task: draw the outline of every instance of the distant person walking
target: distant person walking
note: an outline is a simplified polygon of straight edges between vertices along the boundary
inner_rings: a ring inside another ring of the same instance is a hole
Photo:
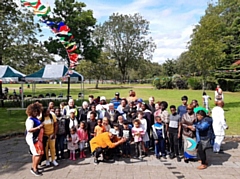
[[[203,104],[207,111],[208,109],[209,111],[209,100],[208,102],[209,98],[211,101],[211,97],[206,94],[206,92],[203,92],[203,97],[202,95],[203,100]]]
[[[217,85],[217,87],[215,91],[215,104],[217,104],[217,101],[224,101],[224,98],[222,88],[221,90],[220,85]]]

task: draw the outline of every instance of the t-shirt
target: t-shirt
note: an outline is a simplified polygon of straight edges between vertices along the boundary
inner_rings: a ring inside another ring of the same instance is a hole
[[[100,126],[99,125],[95,126],[94,132],[96,135],[97,136],[100,134],[104,133],[106,131],[104,126]]]
[[[174,128],[178,128],[180,120],[181,119],[179,114],[172,115],[171,113],[170,118],[169,127]]]
[[[203,95],[205,96],[202,96],[204,100],[204,103],[208,103],[208,99],[211,98],[207,95]]]
[[[50,135],[54,134],[54,123],[57,122],[56,115],[54,113],[50,112],[50,115],[52,115],[52,119],[51,120],[50,116],[46,117],[44,117],[44,123],[43,121],[44,127],[44,135]]]
[[[93,133],[94,133],[95,126],[97,125],[97,121],[93,120],[95,121],[89,121],[88,124],[88,130],[90,134]]]
[[[187,109],[186,106],[185,106],[182,105],[178,107],[177,112],[180,116],[182,119],[183,114],[187,113]]]

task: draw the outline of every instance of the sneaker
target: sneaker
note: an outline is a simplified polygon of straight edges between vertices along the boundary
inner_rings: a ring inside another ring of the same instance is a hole
[[[59,164],[55,161],[57,160],[53,160],[52,163],[54,166],[58,166]]]
[[[98,162],[97,158],[94,158],[94,164],[97,165],[99,164],[99,160]]]
[[[142,160],[143,160],[143,156],[139,156],[139,159]]]
[[[157,157],[156,155],[156,159],[160,159],[160,158],[159,154]]]
[[[181,159],[178,155],[177,157],[177,161],[180,162],[181,162]]]
[[[34,171],[32,167],[30,171],[30,172],[36,176],[42,176],[42,173],[37,170],[38,171]]]
[[[50,166],[50,163],[47,159],[46,161],[46,165],[47,167]]]
[[[167,157],[166,156],[162,156],[163,159],[167,159]]]

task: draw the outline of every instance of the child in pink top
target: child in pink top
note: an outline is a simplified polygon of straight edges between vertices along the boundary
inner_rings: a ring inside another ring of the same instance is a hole
[[[144,133],[145,133],[142,127],[140,127],[141,125],[141,123],[139,119],[135,119],[137,120],[134,120],[133,125],[134,123],[134,127],[132,129],[132,135],[134,139],[135,145],[135,151],[136,155],[135,158],[140,158],[140,159],[144,158],[142,156],[141,145],[141,141],[142,143]]]
[[[81,122],[80,125],[80,126],[77,131],[78,136],[80,141],[79,145],[80,153],[80,158],[85,158],[86,156],[84,152],[85,143],[88,141],[88,133],[87,131],[85,122]]]

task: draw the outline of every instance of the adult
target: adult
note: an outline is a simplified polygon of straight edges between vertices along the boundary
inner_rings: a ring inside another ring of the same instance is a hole
[[[182,105],[178,106],[177,111],[177,112],[180,116],[181,118],[183,115],[183,114],[187,113],[187,107],[188,97],[187,96],[183,96],[181,99],[182,101]]]
[[[110,129],[110,131],[109,132],[105,132],[93,138],[90,142],[91,151],[94,156],[94,163],[97,164],[99,163],[98,159],[101,153],[102,154],[105,159],[105,155],[107,152],[108,148],[114,148],[119,145],[126,141],[125,137],[119,140],[117,137],[117,131],[116,133],[115,129]]]
[[[198,100],[194,99],[193,101],[192,99],[191,105],[194,107],[192,108],[196,108],[199,107]]]
[[[109,121],[112,128],[113,126],[113,124],[117,122],[117,119],[120,114],[115,108],[114,110],[114,105],[113,103],[109,103],[108,106],[108,108],[106,112],[105,113],[104,117],[108,117],[107,118]]]
[[[155,111],[155,105],[154,101],[155,103],[155,99],[152,95],[152,97],[149,97],[149,100],[147,105],[149,110],[152,112],[153,115]]]
[[[44,154],[44,150],[42,142],[43,138],[43,125],[39,119],[36,117],[39,116],[42,111],[42,105],[38,103],[33,103],[28,106],[26,110],[26,113],[28,117],[26,120],[25,124],[26,128],[26,141],[29,146],[31,154],[32,154],[32,160],[31,173],[32,173],[36,176],[41,176],[42,174],[43,173],[39,172],[37,167],[41,159],[43,154]]]
[[[169,138],[167,135],[167,133],[169,125],[169,120],[170,120],[169,118],[170,116],[167,110],[168,106],[168,103],[166,101],[162,101],[160,104],[161,112],[161,118],[164,126],[165,143],[166,150],[169,152],[170,151]]]
[[[98,116],[100,119],[104,119],[103,118],[105,115],[105,113],[108,107],[106,100],[106,97],[105,96],[101,96],[100,98],[100,102],[96,107],[97,112],[98,110],[99,116]]]
[[[116,92],[115,95],[115,97],[109,102],[112,103],[114,104],[114,109],[118,109],[117,108],[120,104],[121,102],[120,93]]]
[[[78,112],[77,108],[74,103],[74,100],[73,99],[69,99],[68,104],[68,105],[64,107],[64,109],[63,114],[67,116],[68,118],[70,114],[70,110],[72,109],[75,110],[75,116],[78,116]]]
[[[58,127],[56,115],[47,108],[44,108],[42,115],[42,118],[44,130],[44,136],[47,140],[46,139],[45,150],[46,162],[46,166],[50,166],[49,155],[49,150],[50,148],[51,160],[52,158],[52,163],[54,166],[58,166],[58,164],[55,159],[56,152],[55,147],[55,141],[57,133]]]
[[[94,112],[95,114],[95,119],[98,119],[99,117],[99,113],[96,109],[96,106],[94,105],[92,105],[90,110],[88,111],[87,116],[87,121],[90,121],[90,116],[91,112]]]
[[[132,90],[130,90],[129,93],[129,97],[127,99],[128,103],[133,101],[134,102],[138,101],[137,100],[136,92]]]
[[[201,170],[207,168],[207,162],[206,149],[210,148],[211,146],[214,134],[213,132],[212,125],[213,121],[212,118],[208,117],[205,111],[203,110],[199,110],[196,114],[198,122],[195,124],[197,143],[198,143],[197,148],[197,152],[199,156],[201,161],[201,165],[197,167],[197,168]],[[190,127],[193,128],[195,127]]]
[[[217,85],[214,96],[215,96],[215,104],[217,104],[217,101],[224,101],[224,98],[222,88],[221,90],[220,85]]]
[[[118,111],[120,115],[122,115],[124,120],[127,120],[127,117],[124,109],[126,108],[127,104],[127,100],[126,99],[122,99],[121,102],[121,104],[117,107],[117,111]]]
[[[67,117],[66,124],[67,128],[66,131],[66,135],[71,136],[70,131],[71,128],[74,127],[77,129],[78,129],[79,125],[78,121],[75,115],[75,109],[72,109],[68,112],[70,113],[68,119]]]
[[[133,101],[131,102],[124,108],[124,112],[126,113],[127,121],[130,123],[128,124],[132,124],[134,119],[136,119],[137,115],[137,109],[134,102]]]
[[[48,107],[51,112],[55,112],[54,106],[54,102],[52,101],[50,101],[48,105]]]
[[[143,102],[143,100],[144,99],[141,98],[137,99],[137,105],[136,103],[137,111],[141,111],[141,109],[142,111],[141,106]]]
[[[159,101],[155,103],[155,107],[154,118],[155,120],[155,117],[160,116],[161,112],[161,105],[160,107],[161,103],[160,101]]]
[[[82,107],[83,108],[79,109],[78,114],[78,122],[80,125],[80,122],[85,121],[83,122],[87,123],[87,115],[89,110],[88,106],[88,102],[86,101],[85,100],[82,104]]]
[[[196,147],[196,140],[195,129],[193,128],[194,124],[197,120],[193,110],[194,108],[192,105],[188,105],[187,108],[187,113],[183,114],[181,121],[182,135],[184,146],[183,145],[184,156],[184,160],[187,164],[190,158],[191,159],[196,159],[197,155],[196,149],[194,148],[189,150],[189,145],[188,147],[189,142],[194,145],[191,145]]]
[[[92,105],[96,105],[95,101],[94,100],[94,96],[93,95],[89,95],[88,102],[89,100],[89,109],[90,107],[90,110]]]
[[[213,152],[218,153],[220,153],[220,148],[225,135],[225,129],[228,129],[228,127],[225,120],[224,112],[223,108],[224,104],[223,101],[217,101],[217,106],[212,109],[212,110],[213,128],[215,136],[214,144],[213,148]]]

